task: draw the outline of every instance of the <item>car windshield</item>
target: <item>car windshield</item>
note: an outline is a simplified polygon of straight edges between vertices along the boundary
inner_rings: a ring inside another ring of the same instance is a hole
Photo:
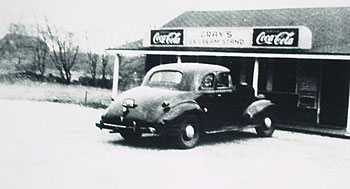
[[[155,86],[167,88],[174,89],[172,88],[177,88],[177,87],[180,83],[182,79],[182,73],[177,71],[158,71],[160,72],[155,72],[151,77],[149,81],[149,83],[151,86]]]

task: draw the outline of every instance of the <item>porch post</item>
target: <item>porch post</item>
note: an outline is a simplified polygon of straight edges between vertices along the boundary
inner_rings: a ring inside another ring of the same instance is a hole
[[[118,94],[118,88],[119,72],[119,67],[120,61],[121,57],[120,59],[120,54],[116,54],[115,57],[114,63],[113,80],[112,95],[112,99],[115,99]]]
[[[182,63],[181,56],[177,56],[177,63]]]
[[[254,88],[255,92],[255,96],[257,96],[258,92],[258,85],[259,69],[259,63],[257,57],[255,60],[253,71],[253,76],[252,87]]]
[[[347,124],[346,131],[349,135],[350,133],[350,81],[348,81],[349,85],[349,92],[348,101],[348,105],[347,120]]]

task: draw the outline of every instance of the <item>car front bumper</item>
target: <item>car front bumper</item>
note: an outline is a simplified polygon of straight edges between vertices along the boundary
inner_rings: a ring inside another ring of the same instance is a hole
[[[110,130],[110,133],[117,133],[123,130],[132,130],[135,132],[139,131],[143,133],[151,133],[160,134],[160,129],[158,129],[154,127],[142,127],[135,125],[123,125],[108,123],[104,123],[103,121],[99,121],[101,122],[95,124],[96,126],[97,127],[101,129],[101,130],[104,129]]]

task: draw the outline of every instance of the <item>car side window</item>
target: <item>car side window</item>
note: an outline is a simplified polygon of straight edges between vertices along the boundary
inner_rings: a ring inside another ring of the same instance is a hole
[[[231,87],[231,77],[229,73],[219,73],[217,77],[217,86],[216,86],[218,89]]]
[[[204,89],[213,89],[214,87],[214,83],[215,75],[212,73],[208,74],[203,78],[203,79],[201,83],[201,87],[199,88]]]

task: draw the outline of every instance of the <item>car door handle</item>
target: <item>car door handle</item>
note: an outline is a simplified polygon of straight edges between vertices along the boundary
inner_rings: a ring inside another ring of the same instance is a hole
[[[217,94],[217,97],[222,97],[222,95],[221,94]]]

